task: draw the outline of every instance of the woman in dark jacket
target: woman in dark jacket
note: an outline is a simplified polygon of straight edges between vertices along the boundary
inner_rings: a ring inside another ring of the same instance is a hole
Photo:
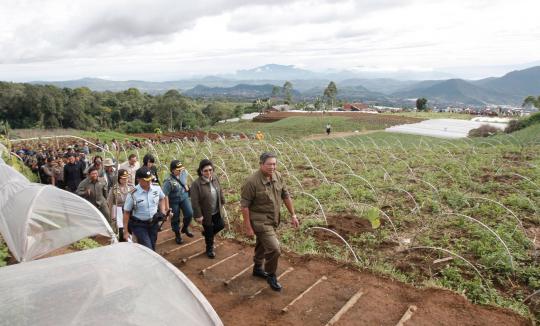
[[[224,211],[223,207],[225,200],[219,181],[214,174],[214,168],[212,163],[209,159],[205,159],[200,162],[197,172],[199,177],[192,183],[190,190],[192,208],[197,222],[202,223],[204,229],[203,234],[205,236],[206,248],[206,253],[209,258],[214,258],[215,254],[213,248],[215,235],[224,228]]]

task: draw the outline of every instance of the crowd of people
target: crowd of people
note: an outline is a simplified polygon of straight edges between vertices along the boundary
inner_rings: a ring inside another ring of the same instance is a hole
[[[211,161],[207,159],[201,161],[197,170],[197,178],[188,186],[187,171],[180,160],[171,160],[169,173],[162,183],[159,177],[154,158],[150,153],[143,157],[141,166],[137,154],[130,154],[125,162],[117,162],[109,157],[103,158],[101,151],[91,151],[87,142],[62,147],[39,145],[36,150],[20,145],[14,151],[38,176],[41,183],[52,185],[81,196],[98,208],[118,235],[120,241],[134,241],[155,251],[158,233],[164,222],[170,219],[171,228],[175,235],[176,244],[183,244],[182,234],[194,238],[189,226],[194,218],[202,226],[207,258],[215,258],[214,238],[225,226],[224,193]],[[247,178],[242,186],[240,202],[246,236],[256,238],[253,276],[264,278],[273,290],[280,291],[282,287],[276,277],[280,247],[275,231],[280,223],[280,208],[283,203],[292,216],[291,221],[294,227],[298,227],[299,223],[294,212],[293,203],[281,175],[276,171],[277,157],[271,153],[263,153],[259,161],[260,169]],[[97,148],[118,151],[119,144],[113,141],[110,145],[102,143]],[[141,142],[130,142],[129,147],[142,148]]]

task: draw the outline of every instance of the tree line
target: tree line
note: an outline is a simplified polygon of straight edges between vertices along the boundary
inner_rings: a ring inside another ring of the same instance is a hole
[[[245,111],[255,111],[253,104],[249,104],[213,101],[205,101],[198,99],[193,99],[182,95],[176,90],[170,90],[160,95],[151,95],[132,88],[119,92],[106,91],[102,92],[93,91],[85,87],[72,89],[68,88],[60,88],[50,85],[38,85],[19,83],[0,82],[0,121],[7,122],[11,128],[71,128],[85,130],[119,130],[130,133],[145,132],[152,132],[157,128],[168,130],[197,129],[224,119],[241,116]]]

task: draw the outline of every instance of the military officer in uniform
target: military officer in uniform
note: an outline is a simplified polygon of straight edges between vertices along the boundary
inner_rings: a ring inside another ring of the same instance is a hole
[[[130,192],[126,198],[124,205],[124,225],[128,225],[128,228],[124,228],[124,238],[128,240],[128,229],[130,233],[134,234],[137,242],[155,251],[155,247],[159,228],[159,221],[164,219],[166,212],[166,207],[165,196],[160,186],[151,184],[153,177],[151,172],[147,167],[143,167],[136,171],[136,177],[138,184],[133,191]]]
[[[254,260],[253,276],[265,278],[272,289],[279,292],[282,288],[277,279],[276,274],[280,252],[280,246],[275,232],[280,222],[280,212],[281,204],[284,203],[292,217],[291,222],[295,228],[299,226],[299,222],[294,211],[293,203],[280,173],[276,171],[277,159],[274,153],[265,152],[261,155],[259,160],[260,168],[250,176],[246,180],[242,187],[240,204],[244,222],[245,232],[250,237],[256,236],[256,242]]]
[[[134,186],[128,183],[129,173],[127,170],[121,169],[118,172],[117,181],[109,192],[107,200],[109,205],[113,229],[115,232],[118,231],[120,241],[128,241],[123,236],[123,231],[124,227],[117,228],[118,224],[117,220],[118,221],[123,222],[123,207],[127,197],[134,189]]]
[[[193,216],[193,211],[190,199],[189,198],[189,189],[187,185],[187,172],[182,164],[179,160],[173,160],[170,165],[170,175],[165,180],[163,184],[163,192],[168,198],[168,208],[172,209],[173,215],[171,219],[171,227],[175,234],[175,240],[177,244],[181,244],[183,241],[180,232],[184,233],[189,237],[193,237],[193,234],[188,230]],[[180,231],[180,209],[184,217],[182,229]]]

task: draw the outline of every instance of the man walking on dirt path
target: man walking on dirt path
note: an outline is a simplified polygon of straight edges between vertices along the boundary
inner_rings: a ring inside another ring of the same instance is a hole
[[[326,132],[328,136],[330,135],[331,131],[331,125],[328,123],[326,126]]]
[[[282,288],[277,279],[276,274],[280,252],[279,242],[275,232],[280,222],[280,208],[283,201],[291,216],[291,223],[295,228],[299,226],[299,222],[294,211],[293,202],[283,181],[280,173],[276,171],[277,157],[274,153],[264,152],[259,159],[260,169],[247,178],[242,188],[241,195],[241,207],[246,235],[250,237],[256,236],[256,242],[254,260],[253,276],[265,278],[272,289],[279,292]]]

